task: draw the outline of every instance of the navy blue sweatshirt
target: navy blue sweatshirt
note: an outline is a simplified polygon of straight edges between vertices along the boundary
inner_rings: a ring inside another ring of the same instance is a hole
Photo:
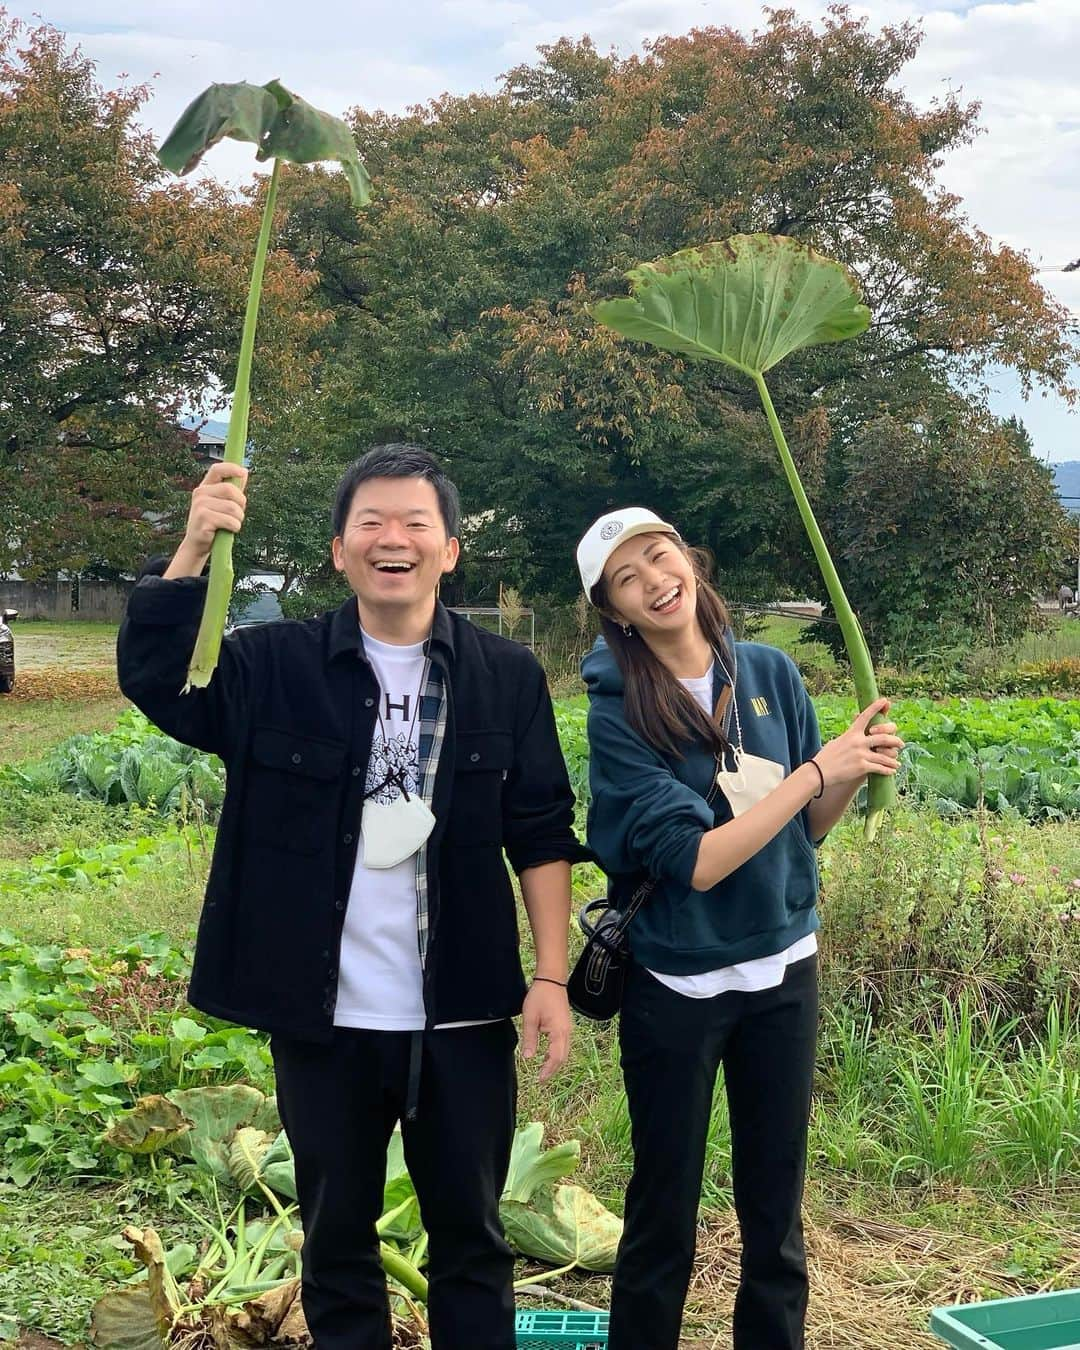
[[[592,800],[588,818],[588,842],[611,879],[614,903],[644,872],[658,880],[656,889],[633,921],[630,937],[634,958],[647,968],[674,975],[697,974],[780,952],[817,929],[817,863],[805,810],[799,813],[760,851],[707,892],[693,890],[692,878],[703,833],[731,819],[731,809],[720,790],[707,802],[716,762],[706,747],[688,742],[683,759],[663,755],[629,728],[625,718],[622,674],[602,638],[581,665],[589,696],[588,730]],[[737,659],[736,695],[745,751],[780,763],[788,773],[814,755],[821,746],[816,714],[796,665],[785,653],[764,644],[735,643]],[[727,681],[718,664],[714,667],[714,696],[718,698]]]

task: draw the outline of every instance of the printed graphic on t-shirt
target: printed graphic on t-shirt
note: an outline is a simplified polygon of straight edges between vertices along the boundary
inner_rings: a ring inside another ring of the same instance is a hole
[[[383,728],[377,724],[374,731],[365,784],[365,793],[368,799],[383,804],[390,804],[400,796],[402,782],[409,794],[417,793],[419,782],[419,743],[417,737],[410,743],[408,730],[393,733],[388,723],[386,727],[389,736],[384,738]]]

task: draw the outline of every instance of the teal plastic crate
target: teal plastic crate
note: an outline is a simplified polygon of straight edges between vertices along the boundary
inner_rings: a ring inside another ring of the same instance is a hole
[[[529,1311],[516,1313],[516,1338],[517,1350],[608,1350],[608,1313]]]
[[[936,1309],[931,1318],[931,1331],[941,1339],[959,1350],[1080,1350],[1080,1289]]]

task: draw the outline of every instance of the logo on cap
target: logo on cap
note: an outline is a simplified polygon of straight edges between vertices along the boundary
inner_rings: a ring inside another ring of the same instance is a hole
[[[622,521],[611,521],[602,527],[600,534],[601,539],[606,541],[616,537],[624,528]]]

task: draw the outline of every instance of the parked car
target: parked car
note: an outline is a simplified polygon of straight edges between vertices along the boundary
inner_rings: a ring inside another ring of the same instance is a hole
[[[0,694],[9,693],[13,690],[15,682],[14,638],[8,623],[17,617],[19,611],[12,609],[4,609],[0,614]]]

